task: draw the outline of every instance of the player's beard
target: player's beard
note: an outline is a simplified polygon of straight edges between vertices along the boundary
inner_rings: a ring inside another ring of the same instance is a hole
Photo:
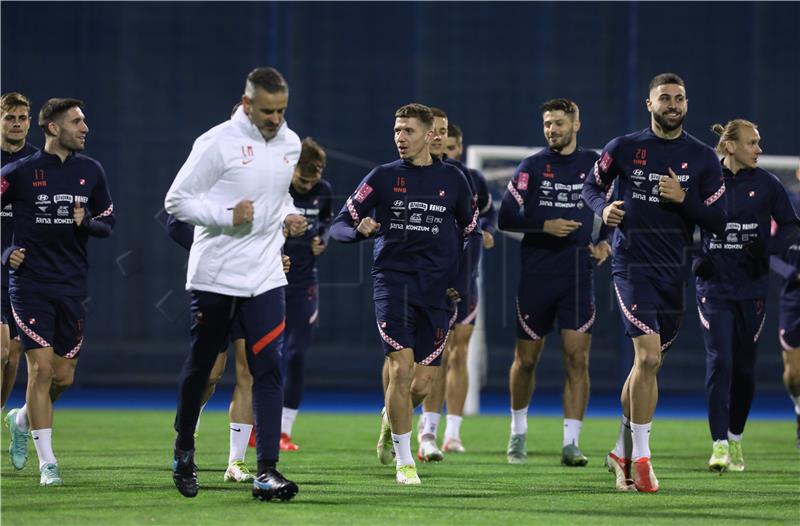
[[[550,147],[554,152],[559,152],[569,145],[572,141],[573,137],[573,132],[568,132],[563,134],[556,143],[551,143]]]
[[[657,113],[653,113],[653,116],[656,122],[664,132],[670,132],[678,129],[681,127],[686,115],[685,113],[681,114],[679,120],[671,122],[662,114]]]

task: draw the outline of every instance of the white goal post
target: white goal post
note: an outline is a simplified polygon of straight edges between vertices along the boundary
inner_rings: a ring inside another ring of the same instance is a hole
[[[533,147],[489,145],[472,145],[466,149],[466,165],[471,168],[478,169],[485,175],[493,196],[494,207],[499,208],[505,186],[512,177],[517,166],[521,160],[542,150],[543,146]],[[474,331],[469,345],[468,360],[469,384],[464,411],[465,415],[477,414],[480,410],[480,392],[486,381],[488,370],[488,355],[483,298],[480,298]],[[759,166],[778,175],[787,187],[796,191],[800,185],[794,175],[800,163],[800,157],[790,156],[762,155],[759,159]],[[484,294],[482,271],[479,277],[479,290]],[[483,257],[492,257],[489,251]],[[509,348],[502,352],[512,352]]]

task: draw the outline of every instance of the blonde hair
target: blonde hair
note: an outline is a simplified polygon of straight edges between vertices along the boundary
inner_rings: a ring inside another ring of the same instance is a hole
[[[728,155],[728,154],[724,147],[724,143],[730,141],[738,141],[740,137],[740,132],[743,127],[749,127],[754,130],[755,130],[759,127],[754,123],[744,119],[735,119],[727,122],[724,126],[718,123],[711,126],[711,130],[719,136],[719,141],[715,148],[718,153],[722,155]]]

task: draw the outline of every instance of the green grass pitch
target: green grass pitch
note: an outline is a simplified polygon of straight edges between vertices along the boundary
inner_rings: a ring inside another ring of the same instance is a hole
[[[256,501],[250,496],[249,485],[222,483],[228,448],[227,414],[209,411],[202,416],[197,457],[201,489],[195,500],[180,496],[171,482],[172,411],[57,411],[54,444],[66,485],[54,488],[39,488],[35,452],[31,441],[28,467],[15,473],[7,458],[8,435],[3,428],[0,519],[3,525],[196,525],[379,524],[396,525],[457,524],[525,525],[530,524],[668,524],[675,526],[694,524],[800,524],[800,451],[796,450],[794,421],[750,421],[743,444],[747,469],[744,473],[712,474],[704,467],[711,450],[706,421],[656,419],[651,440],[655,470],[663,488],[656,494],[619,493],[613,489],[613,478],[602,466],[603,456],[614,443],[619,421],[609,418],[590,418],[585,421],[580,445],[591,461],[585,469],[560,467],[561,419],[533,417],[529,420],[529,463],[524,466],[507,465],[504,454],[510,418],[497,416],[467,417],[461,433],[468,451],[465,455],[448,455],[440,465],[418,465],[423,484],[419,487],[399,487],[394,481],[394,469],[378,464],[374,450],[379,424],[377,415],[301,413],[295,426],[295,438],[303,450],[282,455],[279,468],[300,486],[300,494],[290,503]],[[246,461],[254,467],[255,451],[250,448]]]

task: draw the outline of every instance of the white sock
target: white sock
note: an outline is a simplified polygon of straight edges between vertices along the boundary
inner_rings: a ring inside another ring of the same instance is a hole
[[[284,406],[282,412],[282,417],[281,432],[291,437],[292,433],[293,425],[299,411],[299,409],[291,409]]]
[[[422,430],[422,436],[432,435],[434,440],[436,439],[438,431],[438,425],[440,421],[441,415],[440,413],[428,412],[423,412],[422,416],[424,424]]]
[[[794,395],[790,394],[790,398],[791,398],[794,404],[794,407],[796,415],[800,416],[800,395]]]
[[[649,441],[652,422],[644,424],[638,424],[631,422],[631,430],[633,446],[631,458],[634,462],[641,458],[650,458],[651,455],[649,445]]]
[[[511,423],[511,435],[520,435],[527,434],[528,426],[527,417],[528,409],[528,405],[525,408],[518,410],[511,409],[512,420]]]
[[[411,433],[410,431],[404,434],[398,435],[392,432],[392,438],[394,445],[396,456],[396,463],[397,467],[405,465],[415,465],[411,451]]]
[[[29,431],[29,424],[27,412],[27,403],[20,408],[20,409],[16,415],[15,422],[20,431],[27,432]]]
[[[621,420],[619,433],[615,447],[612,452],[619,458],[627,459],[631,458],[633,446],[631,433],[630,420],[623,413]]]
[[[228,463],[229,465],[236,461],[244,461],[249,439],[253,425],[230,422],[230,429],[229,459]]]
[[[195,428],[195,433],[199,433],[200,416],[201,416],[206,404],[203,404],[200,409],[200,411],[198,415],[198,417]]]
[[[717,446],[717,445],[721,444],[727,447],[729,445],[728,440],[716,440],[714,441],[713,442],[713,446]]]
[[[729,430],[727,434],[728,434],[728,440],[731,441],[735,441],[740,442],[742,439],[742,434],[737,434],[739,435],[734,434]]]
[[[52,450],[52,428],[46,429],[32,430],[31,432],[39,461],[39,471],[47,464],[57,464],[57,461]]]
[[[575,419],[568,419],[564,418],[564,430],[563,434],[562,447],[572,444],[579,446],[579,437],[583,421]]]
[[[463,416],[452,415],[448,414],[446,418],[445,438],[451,438],[460,439],[460,427],[463,420]]]

